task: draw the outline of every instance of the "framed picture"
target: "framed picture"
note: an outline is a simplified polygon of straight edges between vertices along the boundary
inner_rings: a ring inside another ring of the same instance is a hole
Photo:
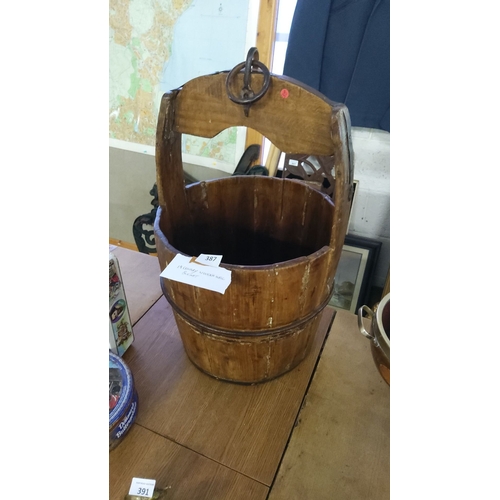
[[[333,293],[329,304],[335,308],[344,309],[355,314],[361,305],[367,304],[371,288],[374,270],[380,254],[381,242],[368,238],[350,235],[346,235],[342,252],[335,276],[334,287]]]

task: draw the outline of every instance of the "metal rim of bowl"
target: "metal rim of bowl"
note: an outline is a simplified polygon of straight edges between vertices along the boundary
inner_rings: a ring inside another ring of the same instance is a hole
[[[384,341],[390,348],[390,340],[385,331],[382,320],[382,314],[384,310],[386,305],[390,302],[390,293],[386,294],[378,305],[376,313],[376,319],[378,327]]]

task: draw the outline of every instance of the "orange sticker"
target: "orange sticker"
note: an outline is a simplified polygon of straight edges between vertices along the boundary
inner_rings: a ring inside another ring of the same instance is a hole
[[[286,89],[282,89],[280,93],[282,98],[286,98],[285,99],[289,97],[289,91]]]

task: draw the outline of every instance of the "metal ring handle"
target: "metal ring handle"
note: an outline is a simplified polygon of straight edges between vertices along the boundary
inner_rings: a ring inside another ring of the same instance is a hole
[[[259,100],[268,90],[270,83],[270,73],[268,69],[264,64],[257,60],[253,60],[248,66],[248,61],[240,63],[231,70],[226,79],[226,90],[230,100],[238,104],[244,104],[242,105],[253,103]],[[257,94],[254,94],[249,85],[250,82],[249,73],[245,72],[245,82],[242,91],[248,95],[242,97],[238,97],[233,94],[230,89],[230,80],[245,67],[256,67],[260,69],[264,76],[264,80],[262,88]]]
[[[374,340],[375,338],[373,335],[366,331],[363,324],[363,318],[362,314],[364,310],[370,317],[373,317],[374,313],[368,306],[364,305],[359,308],[358,313],[358,326],[360,333],[370,340]]]
[[[252,47],[247,54],[247,58],[245,62],[244,81],[244,85],[243,90],[247,89],[251,90],[250,85],[251,75],[252,63],[259,61],[259,53],[257,47]]]

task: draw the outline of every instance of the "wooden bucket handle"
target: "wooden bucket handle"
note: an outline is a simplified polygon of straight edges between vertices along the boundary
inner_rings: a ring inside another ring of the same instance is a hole
[[[335,268],[340,258],[348,223],[353,191],[353,161],[350,119],[347,108],[343,104],[335,103],[313,89],[293,79],[283,76],[271,75],[268,88],[264,95],[249,107],[233,102],[227,95],[226,83],[229,72],[220,72],[210,75],[202,76],[189,81],[180,88],[166,93],[162,97],[158,120],[156,140],[156,168],[159,204],[173,217],[189,220],[191,216],[186,195],[182,162],[181,141],[182,133],[211,138],[229,127],[240,126],[252,128],[266,137],[284,153],[334,157],[335,181],[333,226],[330,240]],[[254,74],[253,84],[258,90],[263,84],[264,75]],[[243,73],[234,75],[234,85],[243,87]]]

